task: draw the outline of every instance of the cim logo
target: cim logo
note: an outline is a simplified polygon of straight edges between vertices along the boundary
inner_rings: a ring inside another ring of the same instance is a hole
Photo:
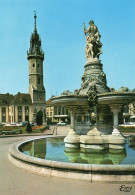
[[[120,191],[129,192],[131,191],[132,187],[123,185],[121,185],[120,190]]]

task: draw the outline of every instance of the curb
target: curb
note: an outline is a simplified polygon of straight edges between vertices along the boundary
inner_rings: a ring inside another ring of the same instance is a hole
[[[13,137],[17,137],[30,136],[41,136],[48,135],[53,135],[51,131],[50,134],[49,133],[45,134],[46,133],[38,134],[40,133],[36,134],[37,133],[33,134],[23,134],[9,135],[0,135],[0,138],[6,138]]]

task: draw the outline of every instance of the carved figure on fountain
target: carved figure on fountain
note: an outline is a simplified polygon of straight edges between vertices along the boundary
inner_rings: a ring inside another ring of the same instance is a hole
[[[79,93],[82,94],[88,94],[91,89],[92,86],[95,85],[96,91],[98,94],[101,90],[101,92],[108,91],[109,91],[109,89],[106,84],[107,84],[106,79],[106,74],[105,76],[104,72],[101,71],[100,73],[96,75],[94,74],[84,74],[82,77],[81,88]]]
[[[90,61],[91,61],[96,58],[97,59],[99,59],[99,56],[102,52],[101,46],[102,48],[102,43],[100,41],[101,36],[96,25],[95,25],[93,20],[92,20],[89,22],[89,26],[87,30],[86,29],[85,23],[84,25],[83,32],[84,30],[86,40],[85,55],[87,60]]]
[[[130,92],[132,91],[128,88],[126,87],[122,87],[117,90],[115,91],[118,92]]]

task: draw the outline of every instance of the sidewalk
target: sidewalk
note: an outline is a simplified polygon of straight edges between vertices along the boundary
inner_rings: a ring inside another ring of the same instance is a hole
[[[50,128],[45,130],[43,133],[33,133],[35,132],[31,133],[20,134],[6,135],[0,135],[0,138],[11,137],[15,137],[30,136],[36,136],[51,135],[59,135],[66,136],[68,134],[69,130],[70,127],[68,126],[63,126],[65,127],[61,126],[50,126]]]

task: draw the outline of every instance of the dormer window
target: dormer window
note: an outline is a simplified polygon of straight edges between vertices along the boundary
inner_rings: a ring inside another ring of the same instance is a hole
[[[2,99],[1,102],[2,103],[6,104],[8,102],[6,100]]]
[[[22,103],[26,103],[27,101],[28,100],[24,97],[22,97]]]

